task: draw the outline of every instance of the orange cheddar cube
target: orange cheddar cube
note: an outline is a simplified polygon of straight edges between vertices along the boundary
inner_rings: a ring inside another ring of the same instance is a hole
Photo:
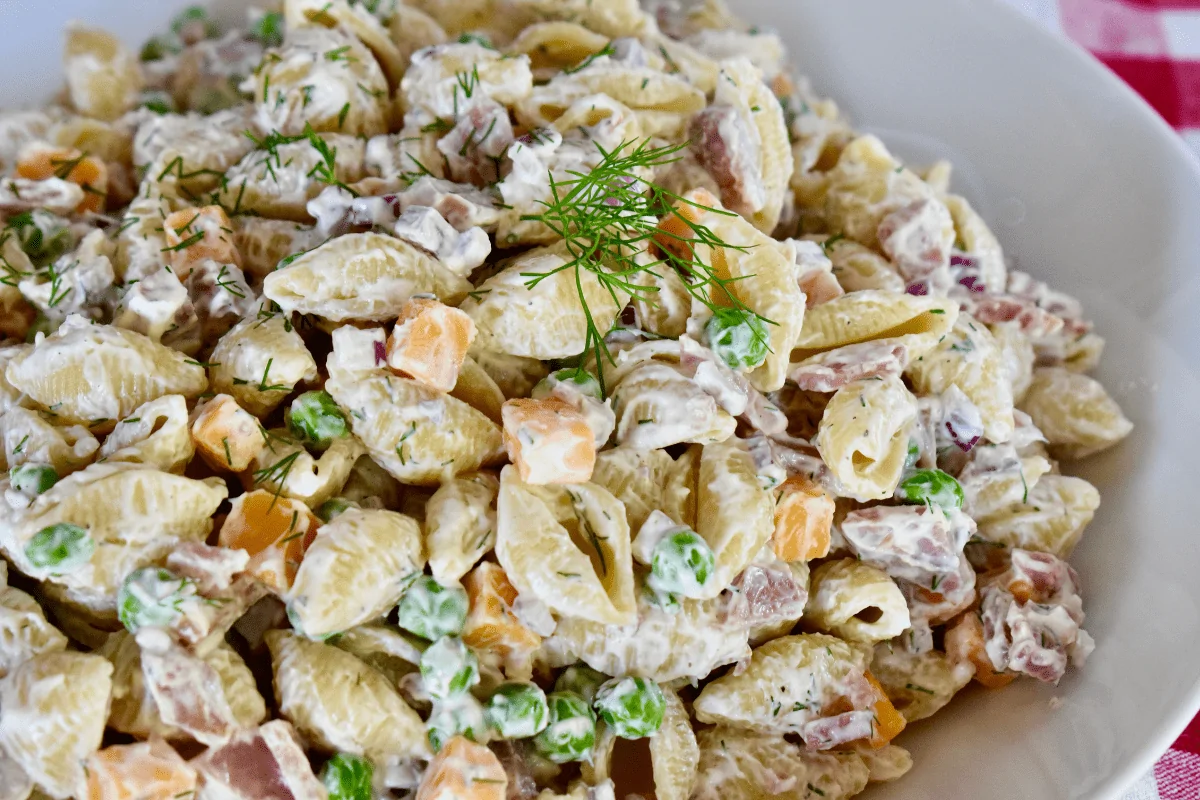
[[[454,389],[459,373],[468,350],[476,335],[475,323],[466,313],[442,303],[435,299],[422,297],[410,299],[405,305],[387,342],[386,351],[387,363],[391,369],[441,392],[449,392]]]
[[[241,265],[241,258],[234,242],[233,226],[222,207],[214,205],[197,208],[184,208],[165,217],[163,226],[168,248],[167,252],[172,269],[180,280],[186,280],[194,265],[207,258],[225,264]]]
[[[62,179],[78,185],[84,190],[85,197],[76,210],[80,212],[90,211],[102,212],[105,208],[108,185],[108,169],[103,160],[73,148],[56,147],[44,144],[35,144],[25,149],[21,154],[17,163],[17,176],[33,180]]]
[[[775,528],[772,540],[772,546],[777,557],[786,562],[807,561],[826,556],[830,550],[832,524],[835,505],[833,498],[820,486],[804,477],[794,476],[787,479],[776,491]]]
[[[867,681],[874,691],[876,698],[872,706],[876,719],[872,729],[872,736],[868,743],[873,748],[878,749],[886,745],[906,728],[907,721],[892,704],[878,680],[869,671],[864,674]]]
[[[971,663],[975,668],[974,679],[986,688],[993,689],[1003,688],[1013,681],[1015,676],[1009,673],[996,670],[986,652],[983,625],[978,613],[974,611],[967,611],[950,622],[945,629],[944,646],[947,654],[955,663]]]
[[[497,756],[485,746],[473,742],[461,735],[457,735],[448,740],[429,765],[417,790],[416,800],[505,800],[508,776]]]
[[[315,537],[321,521],[303,502],[264,490],[254,490],[231,500],[231,509],[220,529],[217,543],[223,547],[245,550],[251,557],[246,570],[272,589],[281,593],[290,588],[305,552]]]
[[[212,398],[199,408],[191,424],[191,437],[198,452],[213,469],[222,472],[242,472],[249,468],[266,443],[258,419],[244,409],[229,395],[221,394]]]
[[[197,773],[170,745],[156,738],[147,742],[111,746],[91,754],[86,761],[87,789],[86,800],[169,800],[193,794],[197,784]]]
[[[507,661],[519,661],[527,657],[541,645],[541,637],[527,628],[517,619],[512,609],[518,593],[509,581],[502,567],[492,562],[482,562],[461,581],[468,594],[469,610],[462,634],[463,641],[477,650],[494,654]]]
[[[532,484],[562,484],[586,482],[592,476],[596,455],[595,436],[584,414],[577,408],[559,398],[551,396],[543,399],[514,399],[506,401],[502,407],[503,437],[510,460],[516,465],[522,481]]]

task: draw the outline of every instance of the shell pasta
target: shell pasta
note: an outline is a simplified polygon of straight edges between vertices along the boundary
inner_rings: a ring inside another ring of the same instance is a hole
[[[908,164],[795,73],[781,37],[737,19],[722,0],[261,0],[231,27],[192,6],[136,52],[111,33],[72,24],[65,33],[64,88],[45,109],[0,114],[0,795],[7,798],[278,800],[738,800],[845,799],[911,770],[905,726],[934,716],[973,681],[995,691],[1018,679],[1056,684],[1092,652],[1079,578],[1067,561],[1101,507],[1099,490],[1060,465],[1116,447],[1133,429],[1113,392],[1089,375],[1104,348],[1078,301],[1009,266],[1001,241],[954,183],[950,163]]]

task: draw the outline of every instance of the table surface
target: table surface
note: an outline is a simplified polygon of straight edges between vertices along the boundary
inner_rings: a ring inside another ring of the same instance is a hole
[[[1200,0],[1004,0],[1044,26],[1081,44],[1134,88],[1174,127],[1200,159]],[[1200,800],[1200,717],[1196,718],[1149,772],[1126,794],[1124,800]]]

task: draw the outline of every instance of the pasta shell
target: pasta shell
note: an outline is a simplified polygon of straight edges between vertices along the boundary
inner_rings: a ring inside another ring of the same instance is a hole
[[[365,6],[355,4],[344,0],[288,0],[284,5],[284,19],[289,29],[310,25],[318,25],[328,28],[342,27],[352,33],[370,49],[385,73],[391,88],[398,86],[408,62],[375,15]]]
[[[906,284],[889,261],[878,253],[850,239],[826,237],[822,247],[832,263],[832,271],[838,282],[846,292],[852,293],[867,290],[880,290],[897,293],[905,292]]]
[[[878,341],[905,345],[912,362],[929,350],[952,328],[958,317],[958,303],[946,298],[921,297],[878,290],[867,290],[848,293],[808,310],[791,354],[792,363],[802,362],[815,355],[851,344],[869,341]]]
[[[601,487],[589,483],[564,486],[535,486],[523,483],[512,466],[502,470],[497,513],[496,556],[519,593],[530,595],[561,614],[605,624],[629,624],[636,620],[630,534],[621,503]]]
[[[194,398],[209,386],[203,368],[175,350],[155,343],[140,334],[110,326],[94,325],[79,318],[70,318],[53,334],[11,360],[6,369],[7,381],[63,422],[86,424],[102,420],[109,423],[127,416],[143,403],[172,393]]]
[[[415,520],[396,512],[372,509],[348,509],[318,530],[316,538],[305,553],[290,592],[289,612],[296,630],[311,638],[321,639],[384,615],[398,602],[406,587],[425,565],[420,528]]]
[[[167,472],[181,473],[196,452],[189,432],[186,399],[181,395],[169,395],[146,403],[134,410],[132,414],[119,422],[100,448],[99,456],[108,462],[131,462],[145,465]]]
[[[898,376],[890,376],[882,379],[870,379],[853,382],[840,389],[829,402],[821,419],[815,443],[830,471],[837,480],[839,493],[860,501],[879,500],[891,497],[900,480],[907,454],[909,437],[917,415],[916,401]]]
[[[957,244],[977,261],[983,285],[994,291],[1002,290],[1007,284],[1007,270],[1001,245],[987,224],[964,197],[950,194],[941,198],[949,211],[954,223],[957,236]]]
[[[239,405],[257,416],[265,416],[278,406],[300,381],[314,381],[317,376],[316,362],[286,316],[282,314],[275,314],[259,319],[245,319],[236,325],[217,342],[210,358],[210,375],[214,392],[231,395]]]
[[[502,424],[501,410],[506,397],[493,378],[471,357],[467,355],[459,371],[457,382],[450,394],[460,400],[485,414],[489,419],[498,424]]]
[[[0,582],[0,654],[0,679],[10,673],[20,664],[41,653],[66,650],[67,638],[46,620],[43,610],[31,596],[14,587],[4,585]]]
[[[931,650],[919,655],[913,654],[903,648],[883,643],[876,646],[870,669],[895,707],[909,723],[929,717],[948,704],[955,694],[970,682],[974,670],[967,664],[954,662],[943,652]]]
[[[737,423],[731,415],[720,407],[716,399],[696,383],[666,364],[651,361],[637,366],[624,377],[612,392],[612,405],[615,410],[617,443],[638,450],[651,450],[682,443],[708,444],[728,440],[734,433]]]
[[[734,441],[702,447],[700,451],[696,493],[696,531],[710,546],[716,558],[716,565],[708,591],[709,596],[716,596],[747,566],[770,539],[774,530],[773,502],[769,493],[760,484],[752,457],[744,447]]]
[[[376,233],[360,233],[340,236],[315,249],[305,253],[291,263],[267,276],[263,286],[263,294],[285,310],[312,314],[334,321],[357,320],[385,321],[397,318],[406,302],[415,294],[425,293],[434,294],[444,303],[457,306],[472,288],[466,280],[448,269],[435,259],[402,240]]]
[[[609,41],[607,37],[590,30],[577,22],[563,21],[551,21],[529,25],[505,48],[507,52],[528,55],[535,77],[549,78],[561,71],[578,65],[591,56],[601,51]]]
[[[856,753],[819,752],[811,753],[777,735],[763,735],[722,727],[704,730],[699,734],[700,760],[694,800],[761,800],[768,796],[780,800],[809,800],[818,795],[827,800],[845,800],[863,791],[868,783],[869,771],[862,758]],[[765,775],[787,776],[782,788],[768,795],[764,789]]]
[[[653,21],[649,14],[642,10],[636,0],[614,0],[599,4],[582,0],[512,0],[511,5],[514,10],[537,19],[548,20],[571,20],[610,38],[628,36],[636,37],[653,29]]]
[[[5,710],[0,719],[0,746],[36,784],[54,798],[74,797],[85,781],[84,759],[101,746],[111,689],[112,666],[99,655],[62,651],[41,654],[27,661],[0,682],[0,700]]]
[[[911,361],[906,372],[918,394],[939,395],[955,385],[979,409],[986,438],[993,443],[1004,443],[1012,438],[1014,428],[1012,383],[1003,359],[1003,353],[987,327],[964,313],[959,316],[954,325],[932,348]]]
[[[846,679],[863,673],[867,666],[867,655],[838,638],[821,634],[803,634],[779,638],[762,645],[753,652],[748,666],[738,674],[729,673],[707,684],[694,702],[694,714],[699,721],[764,732],[779,733],[799,732],[806,723],[819,717],[841,697]]]
[[[217,199],[233,215],[249,213],[307,224],[312,218],[306,205],[324,190],[327,184],[317,177],[319,166],[329,167],[327,159],[314,143],[314,138],[323,141],[333,159],[331,179],[344,184],[352,184],[364,178],[365,143],[363,139],[340,133],[324,133],[319,135],[275,144],[268,149],[266,145],[250,152],[226,171]]]
[[[553,636],[545,641],[542,655],[552,667],[566,666],[581,661],[604,674],[640,676],[664,683],[681,679],[699,681],[721,666],[744,660],[750,653],[747,629],[720,624],[718,614],[719,600],[682,600],[678,613],[672,614],[650,604],[643,593],[638,599],[637,618],[635,624],[607,625],[576,617],[566,617],[560,620]]]
[[[696,474],[700,454],[698,448],[689,448],[676,460],[663,450],[640,451],[628,448],[616,448],[598,453],[591,480],[611,493],[624,505],[631,531],[638,531],[652,511],[661,510],[677,523],[694,527],[696,523]]]
[[[9,469],[24,463],[47,464],[52,465],[60,477],[85,467],[96,454],[99,444],[93,435],[83,426],[58,427],[53,425],[39,413],[20,407],[14,407],[0,415],[0,442],[4,446],[0,456],[0,466]]]
[[[1010,547],[1050,553],[1062,559],[1068,558],[1100,504],[1100,493],[1089,483],[1081,478],[1052,474],[1042,476],[1029,490],[1024,502],[1016,503],[980,522],[978,532],[980,538]]]
[[[453,397],[441,394],[418,383],[382,372],[345,374],[334,372],[325,388],[345,412],[355,434],[367,447],[372,458],[403,484],[436,485],[457,475],[474,471],[499,459],[503,451],[502,433],[499,427],[480,412]]]
[[[872,643],[892,639],[910,627],[909,609],[900,588],[884,571],[854,559],[841,559],[823,563],[812,572],[809,597],[804,613],[814,626],[849,641]],[[878,616],[870,623],[865,618]]]
[[[488,279],[462,303],[461,309],[472,317],[477,329],[476,344],[478,348],[519,356],[541,359],[564,358],[581,354],[587,345],[588,321],[580,297],[581,290],[596,328],[604,332],[612,325],[618,313],[628,300],[628,295],[617,289],[615,298],[591,269],[580,266],[562,269],[571,260],[563,245],[530,250]],[[530,286],[537,275],[547,276]]]
[[[664,689],[665,708],[662,725],[657,734],[650,738],[649,744],[656,797],[660,800],[689,800],[695,783],[700,754],[688,711],[676,692],[670,689]]]
[[[115,609],[117,591],[128,572],[166,556],[178,540],[202,541],[212,529],[212,515],[228,493],[224,483],[218,479],[198,481],[133,464],[95,464],[62,480],[41,496],[14,523],[10,541],[4,542],[6,554],[22,571],[39,578],[48,578],[93,601],[98,609]],[[48,569],[33,566],[25,556],[24,547],[41,529],[63,522],[85,528],[96,546],[89,563],[70,572],[53,576]]]
[[[430,758],[422,721],[384,676],[350,654],[332,646],[307,640],[285,631],[275,630],[267,633],[265,639],[271,652],[275,689],[280,711],[315,747],[330,753],[343,752],[365,756],[382,765],[413,757]]]
[[[799,287],[794,260],[781,244],[755,228],[750,222],[735,214],[723,213],[720,203],[705,190],[696,190],[687,194],[671,215],[663,220],[658,243],[671,250],[692,249],[696,260],[709,266],[716,277],[726,282],[723,289],[710,289],[712,301],[718,305],[733,306],[733,298],[769,322],[766,326],[769,351],[763,364],[747,374],[751,384],[760,391],[774,391],[782,387],[785,380],[790,351],[803,329],[805,317],[805,297]],[[715,248],[693,241],[694,235],[685,218],[693,224],[707,227],[717,240],[729,246]]]
[[[500,482],[490,473],[482,472],[447,481],[431,496],[426,506],[425,527],[430,569],[434,578],[443,585],[453,584],[461,579],[494,546],[496,538],[496,505]]]
[[[1088,376],[1061,368],[1039,368],[1034,371],[1032,383],[1020,405],[1047,438],[1051,454],[1056,458],[1073,460],[1086,457],[1114,446],[1131,432],[1133,425],[1100,383]]]
[[[63,64],[71,104],[83,115],[107,121],[115,120],[136,105],[143,81],[136,56],[114,36],[104,31],[75,23],[68,26]]]

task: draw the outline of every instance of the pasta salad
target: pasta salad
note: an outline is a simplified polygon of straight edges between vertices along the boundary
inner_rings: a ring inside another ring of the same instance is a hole
[[[1077,300],[1010,266],[985,220],[952,187],[950,164],[905,164],[794,73],[779,36],[739,21],[720,0],[680,6],[673,0],[286,0],[249,9],[238,27],[222,27],[201,7],[188,8],[137,53],[108,32],[74,23],[66,28],[65,88],[47,107],[0,116],[0,800],[383,800],[729,800],[847,798],[912,768],[902,731],[934,715],[972,682],[995,691],[1020,678],[1056,684],[1091,653],[1079,578],[1067,561],[1100,504],[1096,488],[1060,467],[1118,444],[1133,426],[1091,372],[1104,347]]]

